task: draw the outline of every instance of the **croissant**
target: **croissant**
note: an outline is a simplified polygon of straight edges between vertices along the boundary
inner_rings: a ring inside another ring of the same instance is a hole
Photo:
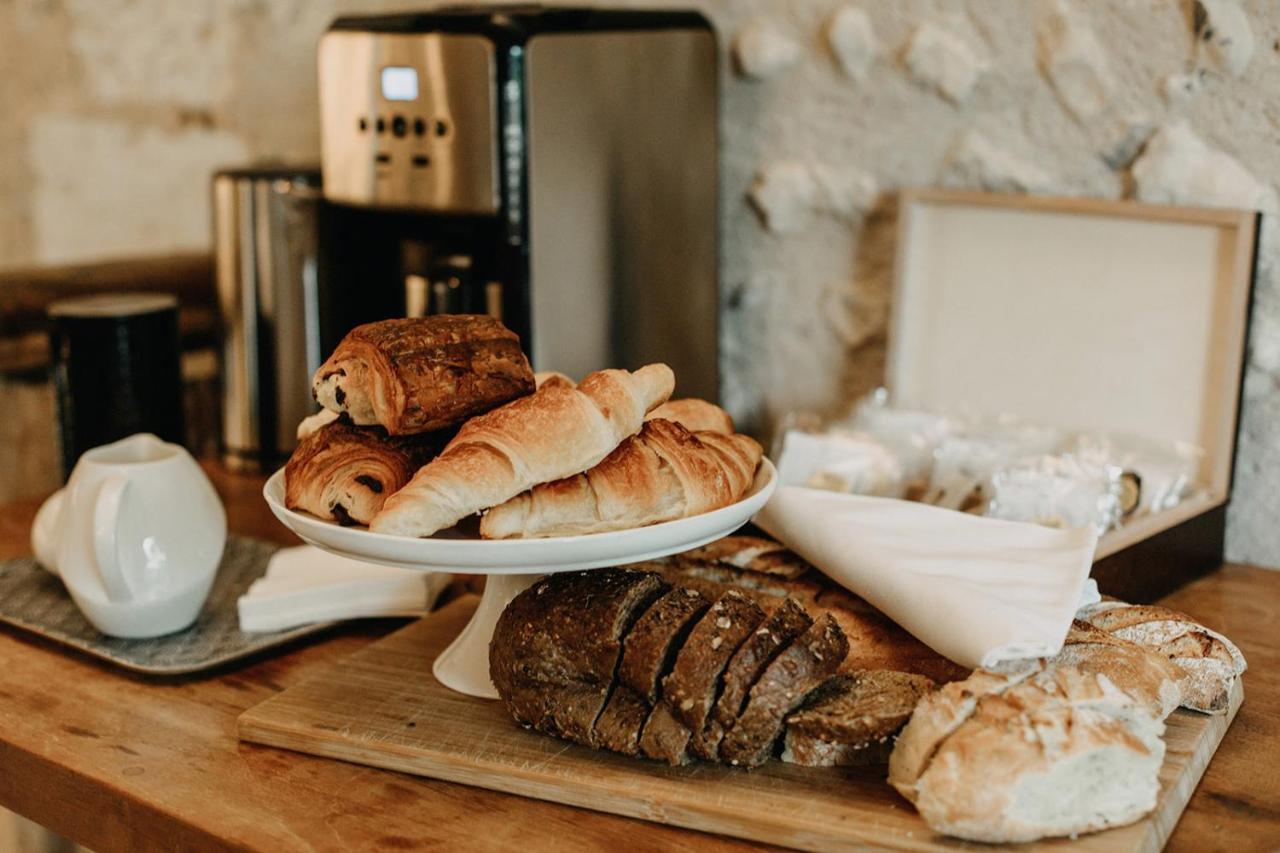
[[[381,425],[392,436],[436,430],[460,424],[469,417],[534,391],[534,377],[517,336],[492,317],[476,315],[436,315],[428,317],[387,320],[358,326],[346,335],[313,378],[313,395],[323,407],[346,415],[356,425]]]
[[[481,535],[486,538],[539,537],[585,534],[637,527],[704,513],[734,503],[750,488],[763,453],[759,444],[748,436],[708,431],[693,433],[679,424],[662,419],[648,420],[639,434],[626,440],[598,465],[583,474],[540,485],[488,511],[481,521]]]
[[[488,507],[496,506],[537,485],[579,473],[596,465],[626,438],[639,430],[646,413],[669,398],[675,379],[667,364],[652,364],[631,373],[624,370],[605,370],[590,374],[574,389],[558,383],[548,384],[534,393],[468,421],[439,456],[421,469],[404,488],[389,498],[370,526],[376,532],[426,537]]]
[[[439,452],[447,437],[436,433],[394,438],[378,427],[358,427],[340,420],[316,428],[299,443],[285,467],[286,506],[346,525],[369,523],[390,495],[405,485],[416,471]]]
[[[649,413],[646,420],[663,419],[678,423],[691,432],[712,431],[727,434],[734,434],[734,424],[732,418],[725,410],[714,404],[704,400],[693,398],[669,400]]]
[[[538,371],[534,375],[536,387],[540,388],[548,384],[554,385],[558,384],[568,388],[572,388],[576,387],[576,383],[568,376],[558,371]]]

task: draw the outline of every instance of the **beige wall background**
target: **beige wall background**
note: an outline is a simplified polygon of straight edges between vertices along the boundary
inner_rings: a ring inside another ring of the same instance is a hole
[[[830,411],[879,383],[893,246],[893,192],[903,186],[936,185],[1276,209],[1272,176],[1280,173],[1280,8],[1270,0],[866,0],[690,0],[716,22],[725,53],[722,157],[726,392],[731,407],[764,430],[793,408]],[[315,160],[318,152],[314,45],[337,12],[413,7],[412,1],[354,3],[331,0],[6,0],[0,3],[0,105],[0,269],[205,248],[209,240],[207,180],[214,167],[256,159]],[[1229,557],[1280,566],[1280,332],[1280,244],[1269,226],[1261,254],[1236,491],[1230,520]]]

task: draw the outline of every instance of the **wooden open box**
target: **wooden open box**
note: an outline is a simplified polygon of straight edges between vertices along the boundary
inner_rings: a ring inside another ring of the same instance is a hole
[[[1151,600],[1222,563],[1226,506],[1231,489],[1258,220],[1254,211],[1163,206],[1119,201],[921,190],[902,193],[886,381],[893,402],[904,407],[1016,415],[1038,423],[1141,434],[1193,443],[1205,449],[1199,493],[1170,510],[1132,520],[1100,539],[1093,574],[1104,592],[1134,601]]]

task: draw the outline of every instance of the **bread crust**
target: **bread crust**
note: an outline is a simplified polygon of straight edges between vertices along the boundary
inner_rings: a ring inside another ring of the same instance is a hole
[[[538,484],[569,477],[595,466],[626,438],[640,429],[645,413],[668,397],[675,381],[669,366],[655,363],[632,373],[619,370],[600,371],[587,376],[576,390],[550,384],[529,395],[467,421],[437,459],[420,469],[408,484],[388,500],[369,526],[376,532],[409,536],[428,536],[482,510],[499,505]]]
[[[480,315],[434,315],[430,317],[391,319],[358,326],[347,334],[312,379],[315,399],[328,409],[345,414],[357,425],[379,425],[395,436],[453,427],[472,416],[535,390],[533,374],[516,335],[492,317]]]
[[[625,635],[641,612],[668,589],[657,574],[604,568],[590,572],[568,573],[543,579],[513,599],[498,619],[490,649],[490,676],[506,707],[516,720],[544,732],[595,747],[594,727],[611,693]]]
[[[359,427],[340,420],[330,422],[314,430],[301,440],[285,466],[285,503],[288,508],[305,511],[319,518],[332,520],[344,525],[368,524],[391,494],[403,487],[418,469],[436,455],[448,439],[448,435],[435,433],[398,437],[389,435],[379,427]]]
[[[1132,605],[1112,599],[1082,608],[1077,617],[1118,638],[1136,643],[1172,660],[1184,672],[1179,684],[1181,706],[1204,713],[1217,714],[1226,713],[1233,684],[1247,669],[1247,663],[1242,653],[1227,637],[1204,626],[1185,614],[1155,605]]]
[[[1132,822],[1153,809],[1159,789],[1158,771],[1163,759],[1162,723],[1104,676],[1056,666],[1001,693],[984,693],[975,711],[946,737],[915,784],[915,804],[931,829],[961,838],[987,842],[1022,842],[1050,836],[1073,835]],[[912,735],[904,730],[893,755]]]

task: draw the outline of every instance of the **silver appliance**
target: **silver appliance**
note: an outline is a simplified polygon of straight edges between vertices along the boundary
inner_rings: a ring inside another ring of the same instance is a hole
[[[294,447],[297,423],[316,409],[310,393],[311,376],[322,361],[318,252],[318,229],[322,202],[318,169],[249,168],[221,170],[213,176],[215,276],[222,331],[222,415],[221,448],[225,463],[239,470],[268,470],[287,457]]]
[[[705,19],[694,12],[476,6],[388,16],[338,18],[321,40],[318,53],[325,225],[321,251],[322,287],[335,322],[323,324],[327,346],[357,322],[409,313],[491,312],[520,334],[537,370],[561,370],[576,377],[604,366],[633,368],[650,361],[667,361],[678,376],[677,394],[717,398],[717,191],[718,57],[714,33]]]

